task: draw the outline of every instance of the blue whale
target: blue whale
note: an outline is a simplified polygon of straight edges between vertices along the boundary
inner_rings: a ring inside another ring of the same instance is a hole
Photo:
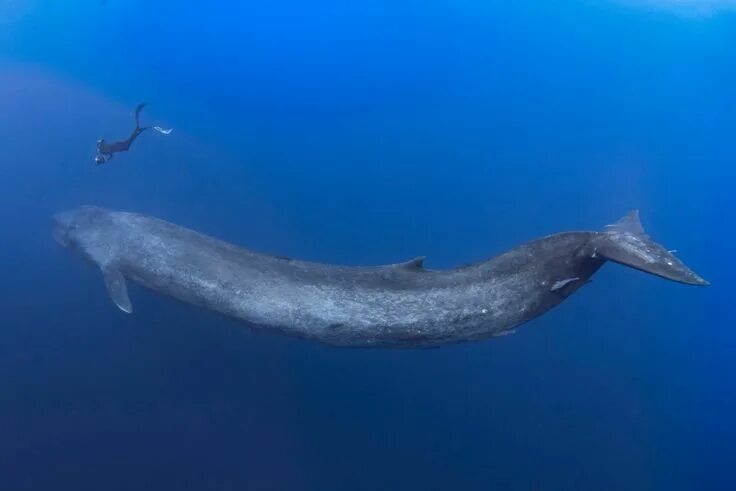
[[[111,299],[123,311],[130,314],[133,309],[125,286],[128,280],[175,299],[247,322],[250,325],[339,346],[366,347],[432,347],[452,343],[479,340],[504,334],[551,309],[582,287],[605,262],[611,261],[681,283],[700,286],[709,284],[645,234],[635,210],[605,230],[558,233],[525,243],[497,257],[471,265],[444,270],[425,270],[422,257],[402,263],[371,267],[352,267],[313,263],[250,251],[165,221],[139,214],[85,206],[54,215],[54,237],[62,246],[78,252],[101,270]]]

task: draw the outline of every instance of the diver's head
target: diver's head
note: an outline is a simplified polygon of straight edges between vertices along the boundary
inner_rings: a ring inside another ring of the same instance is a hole
[[[104,164],[106,161],[105,157],[103,155],[99,154],[95,157],[95,163],[98,165]]]

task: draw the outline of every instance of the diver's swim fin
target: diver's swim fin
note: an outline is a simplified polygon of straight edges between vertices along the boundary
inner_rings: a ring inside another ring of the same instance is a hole
[[[136,128],[140,128],[139,117],[140,117],[140,113],[145,106],[145,102],[141,102],[136,106],[135,113],[135,118]]]
[[[608,225],[606,231],[597,235],[591,242],[593,249],[592,254],[649,273],[674,281],[687,284],[702,286],[710,284],[690,269],[669,251],[651,239],[645,232],[641,224],[637,210],[633,210],[623,218],[614,224]]]
[[[119,309],[126,313],[132,313],[133,310],[132,305],[128,295],[126,282],[122,273],[118,270],[111,267],[103,267],[102,271],[109,296]]]

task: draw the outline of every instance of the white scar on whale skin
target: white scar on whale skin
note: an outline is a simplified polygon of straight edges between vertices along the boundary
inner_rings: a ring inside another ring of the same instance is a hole
[[[579,276],[566,279],[555,282],[551,288],[549,290],[553,292],[556,291],[573,282],[580,280]]]
[[[254,328],[264,328],[337,346],[368,347],[429,347],[483,339],[506,333],[552,309],[587,281],[608,260],[671,280],[692,285],[709,284],[644,233],[636,213],[630,213],[608,232],[585,231],[560,233],[533,240],[486,261],[444,270],[424,269],[423,256],[406,262],[378,266],[358,267],[315,263],[250,251],[154,217],[87,206],[55,215],[54,236],[60,244],[81,254],[100,268],[111,300],[126,314],[134,311],[127,291],[126,280],[187,303],[243,321]]]

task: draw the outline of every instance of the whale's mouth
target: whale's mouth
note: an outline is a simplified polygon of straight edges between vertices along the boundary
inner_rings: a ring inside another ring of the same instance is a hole
[[[63,247],[68,248],[70,244],[69,236],[69,232],[73,225],[73,212],[69,211],[53,214],[53,226],[52,235],[54,240]]]
[[[55,242],[64,247],[66,247],[63,236],[60,232],[55,226],[52,232],[52,236]]]

